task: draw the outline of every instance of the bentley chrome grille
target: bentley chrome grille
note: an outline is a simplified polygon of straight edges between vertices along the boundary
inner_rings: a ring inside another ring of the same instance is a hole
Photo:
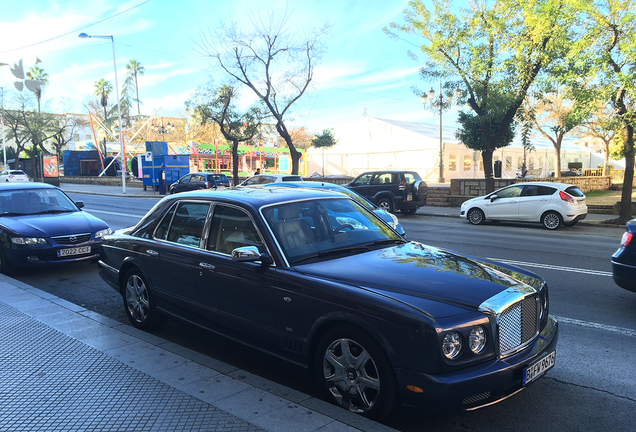
[[[539,301],[537,295],[525,298],[509,307],[499,314],[498,319],[498,328],[500,351],[503,356],[523,346],[535,337],[538,333],[539,327],[538,313]]]
[[[91,236],[91,232],[86,234],[69,235],[65,236],[53,237],[51,238],[58,244],[72,244],[81,243],[89,240]]]
[[[481,304],[479,310],[492,317],[496,323],[496,337],[499,342],[499,354],[503,357],[511,354],[521,349],[532,341],[539,334],[540,300],[537,290],[527,285],[517,285],[508,288]]]

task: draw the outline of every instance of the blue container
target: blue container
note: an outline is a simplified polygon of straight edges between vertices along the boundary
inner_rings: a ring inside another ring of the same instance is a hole
[[[168,187],[182,177],[190,172],[190,168],[189,163],[190,159],[189,155],[161,155],[159,156],[153,155],[152,161],[143,160],[142,168],[143,172],[143,186],[159,186],[159,171],[165,171],[165,181],[166,187]]]

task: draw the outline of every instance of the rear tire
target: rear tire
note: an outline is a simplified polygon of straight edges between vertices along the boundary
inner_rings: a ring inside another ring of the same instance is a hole
[[[397,380],[392,366],[388,357],[376,340],[360,328],[350,325],[341,325],[331,329],[322,337],[317,346],[314,361],[316,377],[331,401],[345,409],[369,418],[380,420],[387,417],[395,411],[399,403],[399,396]]]
[[[541,218],[541,221],[544,227],[550,230],[554,230],[559,228],[563,223],[562,217],[558,212],[550,211],[543,214]]]
[[[390,213],[393,213],[393,206],[391,200],[386,198],[382,198],[378,200],[377,205],[379,208]]]
[[[413,208],[409,209],[401,209],[401,212],[405,215],[412,215],[416,213],[417,209],[418,208]]]
[[[479,225],[484,223],[485,219],[485,215],[483,211],[481,209],[477,208],[473,208],[468,211],[467,215],[467,219],[471,224],[475,225]]]
[[[563,225],[567,227],[571,227],[577,224],[579,222],[577,221],[573,221],[566,223],[564,221]]]
[[[150,288],[141,272],[136,267],[127,272],[123,282],[123,301],[126,314],[133,325],[138,328],[145,331],[155,329],[161,326],[166,319],[156,310],[156,304]]]

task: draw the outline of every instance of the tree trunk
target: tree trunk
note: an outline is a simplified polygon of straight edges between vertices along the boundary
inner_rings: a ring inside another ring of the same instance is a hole
[[[634,148],[634,127],[629,122],[625,122],[626,133],[625,152],[625,169],[622,192],[621,199],[619,219],[617,220],[621,223],[625,223],[631,219],[632,193],[635,161]]]
[[[299,171],[299,161],[303,153],[298,152],[293,144],[292,138],[290,134],[289,134],[287,130],[280,126],[280,123],[277,123],[276,128],[279,134],[285,141],[290,151],[290,156],[292,160],[292,170],[291,174],[298,175]]]
[[[605,176],[609,176],[610,174],[609,161],[609,148],[610,142],[604,140],[605,149],[604,156],[604,160],[603,175]]]
[[[239,142],[237,139],[233,139],[232,142],[232,171],[234,186],[238,185],[240,182],[238,172],[239,172],[238,155],[238,148]]]
[[[555,151],[556,161],[554,175],[555,178],[560,178],[561,176],[561,155],[560,148],[555,147]]]
[[[495,185],[494,187],[495,181],[493,175],[493,163],[492,159],[493,155],[493,149],[486,149],[481,152],[484,166],[484,172],[486,188],[486,194],[495,191]]]

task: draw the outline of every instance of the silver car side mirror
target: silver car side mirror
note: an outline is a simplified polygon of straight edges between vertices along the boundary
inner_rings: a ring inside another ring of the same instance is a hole
[[[231,254],[232,261],[239,262],[249,262],[260,261],[264,264],[271,264],[272,262],[271,258],[266,254],[261,254],[256,246],[245,246],[234,249]]]

